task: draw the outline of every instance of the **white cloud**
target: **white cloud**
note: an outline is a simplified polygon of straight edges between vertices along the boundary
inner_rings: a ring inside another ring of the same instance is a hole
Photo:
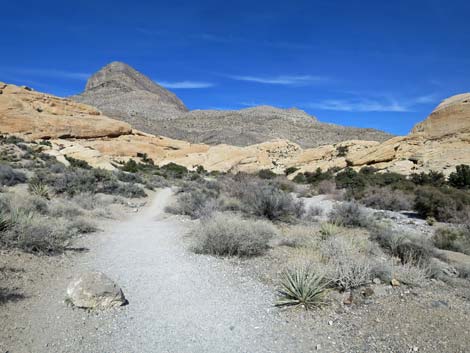
[[[328,78],[323,77],[319,76],[305,75],[284,75],[268,77],[254,76],[236,76],[228,76],[232,79],[242,81],[252,82],[265,84],[278,85],[291,85],[295,86],[308,85],[328,81]]]
[[[348,100],[322,100],[324,101],[308,103],[305,105],[310,108],[325,110],[339,111],[356,112],[406,112],[410,111],[409,107],[403,105],[396,102],[391,103],[374,101],[368,100],[354,100],[356,101]]]
[[[215,86],[215,84],[209,82],[191,81],[168,82],[166,81],[157,81],[157,83],[167,88],[174,89],[194,89],[209,88]]]

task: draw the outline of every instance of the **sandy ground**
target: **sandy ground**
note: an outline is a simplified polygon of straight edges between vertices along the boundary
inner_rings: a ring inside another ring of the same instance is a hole
[[[383,286],[376,288],[376,295],[353,307],[331,306],[320,311],[280,310],[273,307],[275,292],[273,287],[256,279],[251,271],[252,265],[259,264],[261,269],[266,265],[262,259],[246,262],[192,254],[187,248],[185,238],[188,229],[187,224],[177,217],[167,217],[162,211],[171,196],[171,189],[165,189],[157,193],[150,205],[128,219],[108,223],[103,232],[84,240],[90,249],[87,253],[65,255],[54,259],[28,258],[22,254],[12,255],[24,260],[5,270],[9,275],[18,277],[19,297],[0,306],[0,353],[41,352],[99,353],[124,352],[314,352],[469,352],[470,334],[470,292],[452,291],[445,284],[437,284],[431,289],[413,290]],[[89,312],[67,306],[64,302],[65,289],[72,276],[86,270],[101,270],[120,284],[129,301],[129,305],[105,312]],[[30,288],[28,292],[22,293],[21,287]]]

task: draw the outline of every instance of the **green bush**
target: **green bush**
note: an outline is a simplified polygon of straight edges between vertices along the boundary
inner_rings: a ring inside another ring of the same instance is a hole
[[[257,175],[258,175],[259,178],[264,179],[272,179],[276,177],[277,175],[277,174],[268,169],[263,169],[259,171]]]
[[[459,222],[470,206],[470,195],[466,192],[446,187],[444,188],[438,188],[427,186],[418,188],[415,201],[414,208],[422,218],[434,217],[437,221],[448,222]]]
[[[364,193],[364,197],[359,201],[364,205],[375,209],[397,211],[407,210],[411,210],[413,207],[414,200],[413,196],[400,190],[394,190],[389,187],[368,187]]]
[[[194,240],[193,250],[198,253],[210,254],[220,256],[238,256],[240,257],[262,255],[269,247],[269,240],[278,233],[274,226],[266,222],[262,221],[244,220],[240,216],[233,214],[225,214],[215,213],[213,216],[201,222],[199,226],[194,229],[192,233]]]
[[[296,167],[289,167],[285,169],[284,174],[287,176],[294,173],[300,169]]]
[[[468,165],[462,165],[464,164],[456,166],[456,171],[450,174],[449,176],[449,180],[448,180],[450,185],[457,188],[469,188],[470,186],[470,166]]]
[[[413,174],[410,176],[410,180],[417,185],[423,186],[424,185],[430,185],[438,187],[444,186],[446,182],[445,175],[441,172],[434,171],[430,171],[429,173],[422,172],[418,174]]]
[[[92,168],[87,162],[82,160],[76,159],[72,157],[65,155],[65,159],[69,162],[71,167],[73,167],[85,169],[90,169]]]

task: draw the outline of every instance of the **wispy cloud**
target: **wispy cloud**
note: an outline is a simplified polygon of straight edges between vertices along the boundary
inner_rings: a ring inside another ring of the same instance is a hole
[[[46,69],[24,68],[14,68],[14,69],[7,70],[11,72],[19,75],[23,75],[43,77],[51,77],[63,79],[69,79],[85,81],[92,75],[89,73],[68,71],[53,69]]]
[[[325,100],[318,102],[313,102],[305,104],[307,107],[316,109],[337,111],[354,112],[408,112],[409,108],[405,106],[398,103],[387,103],[375,101],[366,100],[362,101],[340,100]]]
[[[233,76],[228,76],[229,78],[240,81],[254,82],[256,83],[276,85],[285,85],[300,86],[307,85],[329,81],[329,79],[325,77],[320,76],[304,75],[283,75],[267,77],[268,76],[241,76],[235,75]]]
[[[169,82],[165,81],[157,81],[157,83],[167,88],[174,89],[196,89],[209,88],[215,86],[215,84],[210,82],[190,81]]]
[[[398,101],[390,98],[386,99],[357,98],[351,99],[329,99],[316,102],[310,102],[302,105],[309,108],[325,110],[349,112],[412,112],[416,106],[422,104],[428,104],[436,101],[435,95],[423,95],[411,99]]]

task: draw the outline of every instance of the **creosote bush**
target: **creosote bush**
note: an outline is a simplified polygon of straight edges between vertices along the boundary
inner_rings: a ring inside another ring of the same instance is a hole
[[[434,246],[440,249],[449,250],[464,253],[470,256],[470,230],[466,227],[462,227],[458,228],[454,227],[444,227],[436,230],[436,231],[432,239]]]
[[[329,221],[334,224],[341,225],[347,227],[366,227],[369,223],[368,218],[365,213],[357,203],[353,202],[346,202],[342,203],[336,203],[333,208],[329,214]]]
[[[209,218],[201,222],[192,233],[195,242],[193,248],[196,253],[210,254],[220,256],[237,256],[241,257],[261,255],[269,248],[269,240],[278,233],[276,228],[267,222],[261,221],[246,220],[235,214],[229,214],[215,213]]]
[[[347,238],[336,236],[331,236],[324,241],[321,246],[321,253],[325,262],[326,276],[334,286],[344,290],[356,288],[368,283],[371,279],[371,274],[372,266],[367,249],[356,241]]]
[[[14,185],[26,182],[26,175],[23,173],[12,168],[8,165],[0,164],[0,186],[14,186]]]
[[[366,189],[364,197],[359,201],[364,205],[375,209],[388,210],[394,211],[411,210],[413,207],[414,197],[400,190],[393,190],[388,187],[373,187]]]

